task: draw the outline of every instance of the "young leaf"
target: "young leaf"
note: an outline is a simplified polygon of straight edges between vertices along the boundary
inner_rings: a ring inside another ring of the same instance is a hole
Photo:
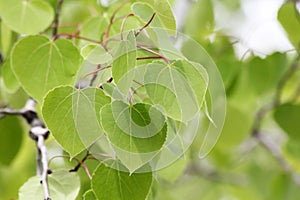
[[[131,174],[113,169],[106,166],[102,164],[100,164],[95,171],[93,175],[92,182],[92,188],[96,196],[100,200],[112,199],[115,200],[145,200],[150,189],[152,182],[152,173],[147,173]]]
[[[155,12],[157,15],[162,25],[162,27],[164,27],[169,30],[176,30],[176,21],[172,11],[172,9],[168,0],[142,0],[135,3],[132,6],[132,11],[140,17],[144,22],[148,22],[148,21],[151,17],[151,15]],[[142,4],[146,4],[152,8],[154,12],[150,14],[147,18],[147,20],[145,17],[141,17],[142,12],[139,11],[145,11],[143,10],[139,10],[138,7],[142,6],[143,8]]]
[[[291,1],[292,2],[290,2],[283,4],[278,13],[278,19],[281,24],[287,33],[289,38],[291,42],[295,47],[297,49],[299,48],[300,42],[300,16],[299,12],[296,7],[295,3]]]
[[[47,181],[48,179],[49,192],[52,200],[74,200],[77,196],[80,189],[80,180],[77,174],[75,173],[70,173],[66,171],[61,170],[63,171],[58,171],[53,173],[49,175]],[[44,192],[42,184],[40,183],[41,179],[41,177],[39,176],[35,176],[31,178],[20,188],[19,193],[19,199],[22,200],[39,200],[44,199]]]
[[[99,116],[99,111],[103,105],[109,103],[109,98],[104,95],[103,91],[95,88],[88,88],[81,90],[75,90],[71,87],[67,86],[59,87],[53,90],[46,96],[42,109],[43,117],[47,126],[55,138],[65,150],[73,156],[74,156],[92,144],[99,136],[103,134],[102,128],[98,122]]]
[[[31,96],[36,100],[41,103],[45,94],[55,87],[62,85],[74,84],[77,73],[81,65],[82,59],[78,50],[70,41],[63,39],[59,39],[54,42],[43,36],[28,36],[18,42],[12,51],[11,60],[12,68],[17,78],[23,87],[28,93]]]
[[[127,39],[121,42],[117,50],[115,57],[116,58],[113,62],[112,72],[114,79],[116,83],[129,71],[136,66],[136,40],[133,31],[130,31],[128,34]]]
[[[44,30],[49,27],[53,20],[54,16],[54,12],[52,8],[48,3],[44,1],[34,0],[29,1],[19,0],[12,0],[8,1],[4,0],[0,0],[0,9],[1,17],[7,26],[8,26],[13,30],[19,33],[24,34],[36,34]]]

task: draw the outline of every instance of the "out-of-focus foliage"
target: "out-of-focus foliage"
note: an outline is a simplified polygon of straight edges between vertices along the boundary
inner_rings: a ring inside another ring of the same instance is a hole
[[[92,181],[81,167],[75,176],[60,169],[71,169],[77,164],[75,160],[70,161],[68,155],[81,159],[85,156],[82,150],[93,142],[101,131],[112,131],[108,136],[114,144],[130,151],[146,152],[150,149],[159,149],[167,139],[167,126],[170,121],[166,121],[158,138],[152,138],[152,143],[140,143],[136,145],[124,143],[128,140],[138,143],[137,139],[115,137],[115,132],[120,132],[113,117],[114,112],[108,99],[115,91],[113,87],[105,83],[110,74],[116,77],[116,81],[122,80],[122,76],[136,65],[136,57],[150,55],[135,49],[138,43],[132,31],[121,43],[111,41],[106,45],[93,44],[93,41],[80,40],[79,37],[102,41],[121,32],[122,20],[117,20],[114,24],[110,24],[110,17],[123,1],[108,1],[108,6],[99,4],[106,1],[86,0],[65,0],[61,10],[59,34],[77,34],[78,38],[66,38],[55,41],[45,38],[51,35],[51,25],[57,4],[57,0],[32,0],[28,5],[20,0],[8,1],[0,0],[0,108],[9,107],[17,109],[24,105],[29,94],[41,104],[37,108],[39,116],[44,117],[49,129],[53,132],[46,144],[49,149],[50,166],[56,173],[49,177],[51,186],[50,190],[61,192],[60,198],[72,199],[78,194],[77,199],[108,199],[112,197],[116,199],[199,200],[233,199],[244,200],[291,200],[300,199],[299,178],[297,186],[297,176],[300,176],[300,74],[299,69],[300,15],[293,0],[284,3],[278,12],[278,20],[295,49],[291,52],[275,52],[262,58],[252,54],[241,59],[237,57],[235,45],[239,41],[216,27],[215,16],[215,6],[218,2],[231,11],[239,10],[243,0],[209,0],[187,1],[190,5],[181,31],[195,40],[208,52],[216,64],[222,77],[227,96],[226,115],[225,123],[219,140],[208,156],[200,160],[198,156],[197,140],[183,156],[170,166],[154,173],[132,174],[121,172],[90,160],[85,163],[92,174]],[[0,200],[31,197],[30,190],[42,191],[35,175],[35,143],[28,138],[28,127],[23,119],[15,116],[4,116],[0,115]],[[177,28],[170,8],[178,1],[132,1],[115,14],[115,19],[121,19],[133,12],[135,17],[129,17],[123,26],[124,32],[142,27],[155,11],[157,16],[149,27],[149,36],[156,37],[154,27],[163,27],[173,30]],[[181,80],[177,77],[185,76],[192,84],[191,90],[196,90],[198,85],[202,87],[196,102],[202,106],[206,88],[206,81],[214,81],[213,76],[206,80],[204,72],[197,70],[194,63],[179,59],[168,65],[157,62],[151,63],[152,68],[146,68],[148,73],[156,74],[158,79],[160,73],[165,72],[171,77],[178,75],[171,81],[176,89]],[[75,83],[80,65],[88,66],[88,62],[93,64],[104,63],[113,67],[100,75],[97,81],[102,84],[106,93],[90,88],[78,91],[67,85]],[[180,115],[188,114],[179,112],[174,102],[178,97],[187,100],[179,94],[175,96],[169,95],[162,101],[158,98],[161,94],[168,94],[169,89],[150,85],[143,92],[148,94],[151,99],[166,110],[168,119],[173,118],[176,125],[180,124]],[[135,123],[148,124],[147,118],[138,117],[151,109],[148,102],[135,107],[131,105],[125,106],[117,102],[120,110],[136,111]],[[90,133],[81,144],[77,135],[71,138],[65,134],[69,131]],[[145,162],[131,164],[127,159],[123,164],[133,171]],[[253,127],[259,128],[260,133],[268,140],[266,145],[253,131]],[[81,130],[77,129],[78,124],[92,121],[94,125]],[[36,10],[36,15],[22,15],[21,11]],[[61,121],[70,121],[65,127],[57,123],[57,117]],[[65,74],[57,73],[61,63]],[[261,108],[266,108],[261,116],[256,114]],[[126,54],[112,61],[112,56]],[[199,79],[189,75],[196,71]],[[299,66],[293,72],[289,73],[295,64]],[[75,113],[69,112],[68,107],[75,108]],[[26,36],[26,34],[40,34],[46,35]],[[132,196],[131,188],[138,190]],[[64,153],[65,157],[53,158]],[[106,118],[111,119],[108,124],[104,122]],[[105,35],[109,25],[111,31]],[[96,115],[91,118],[88,111]],[[47,81],[52,74],[55,78]],[[123,153],[119,157],[125,160]],[[27,65],[33,60],[34,65]],[[53,110],[53,105],[60,109]],[[93,122],[94,117],[98,120]]]

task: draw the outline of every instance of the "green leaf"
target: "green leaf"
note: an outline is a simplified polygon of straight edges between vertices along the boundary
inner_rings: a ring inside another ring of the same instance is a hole
[[[82,0],[78,1],[64,1],[61,8],[60,19],[60,24],[70,25],[72,26],[63,26],[58,28],[58,32],[61,33],[68,33],[72,34],[78,30],[78,26],[82,24],[91,17],[96,15],[100,15],[101,11],[101,7],[97,5],[97,1],[86,0]],[[98,33],[101,34],[103,33]]]
[[[298,104],[294,105],[294,104],[287,103],[280,106],[275,110],[274,117],[276,121],[283,130],[289,135],[290,139],[290,140],[299,141],[300,141],[300,125],[299,121],[300,117],[300,105]]]
[[[204,101],[208,86],[208,75],[205,69],[198,63],[192,62],[185,60],[178,60],[171,64],[175,69],[181,73],[187,80],[193,90],[193,91],[197,98],[199,107],[201,107]]]
[[[223,129],[219,140],[215,147],[217,154],[219,150],[223,157],[225,153],[231,153],[235,151],[238,145],[239,145],[244,141],[246,137],[248,137],[251,131],[251,126],[253,121],[251,117],[248,112],[243,111],[239,106],[230,102],[228,102],[226,110],[226,117]],[[223,166],[224,164],[228,164],[223,160],[229,159],[225,157],[223,158],[218,159],[221,163],[220,162],[219,166]],[[244,123],[239,123],[242,122]]]
[[[108,21],[105,17],[101,16],[96,16],[98,17],[93,17],[87,20],[83,23],[82,28],[80,32],[80,36],[88,38],[95,40],[99,40],[100,42],[102,34],[105,32],[106,28],[108,25]]]
[[[163,27],[164,27],[169,30],[175,31],[176,29],[176,21],[172,11],[172,9],[168,0],[160,1],[162,0],[142,0],[135,3],[132,5],[132,9],[133,13],[141,18],[144,22],[148,22],[151,17],[153,14],[155,12],[161,23]],[[148,8],[143,5],[147,5],[151,7],[153,11],[150,13]],[[151,23],[150,26],[157,27],[157,26]],[[143,14],[147,12],[147,15]]]
[[[44,1],[34,0],[29,1],[19,0],[12,0],[8,1],[4,0],[0,0],[0,13],[1,17],[7,26],[8,26],[13,30],[19,33],[24,34],[36,34],[44,30],[49,27],[52,22],[54,18],[54,13],[52,7],[48,3]]]
[[[6,61],[2,66],[2,75],[5,87],[12,93],[16,92],[19,89],[20,85],[13,72],[11,68],[10,60],[6,60]]]
[[[95,171],[93,175],[92,182],[92,187],[95,194],[98,199],[101,200],[111,199],[116,200],[145,200],[148,193],[151,187],[152,181],[152,173],[147,173],[131,174],[113,169],[105,166],[101,163]]]
[[[117,157],[128,170],[132,173],[136,170],[144,165],[156,156],[163,146],[167,136],[167,127],[166,123],[161,124],[164,120],[164,116],[157,110],[149,105],[140,103],[132,105],[128,105],[121,101],[114,101],[111,105],[107,105],[102,108],[100,113],[102,126],[105,131]],[[115,116],[119,110],[120,114],[115,117]],[[150,121],[150,117],[155,122]],[[159,127],[152,127],[156,125]]]
[[[112,72],[114,80],[117,83],[125,74],[136,66],[136,40],[133,31],[130,31],[128,34],[127,39],[122,41],[121,42],[117,50],[115,57],[116,58],[113,62]]]
[[[185,21],[186,23],[184,26],[184,31],[190,35],[195,39],[202,42],[206,40],[207,40],[207,36],[213,33],[215,29],[215,25],[214,12],[213,4],[211,0],[197,0],[199,1],[193,3]]]
[[[95,64],[102,64],[107,63],[111,61],[112,61],[112,57],[101,45],[89,44],[91,45],[87,45],[81,49],[81,54],[86,61],[87,59],[90,63]]]
[[[1,28],[1,32],[0,37],[1,38],[0,45],[0,49],[2,49],[5,58],[9,56],[9,53],[13,45],[13,44],[17,39],[18,35],[14,32],[8,27],[3,23],[0,24]]]
[[[177,160],[169,166],[158,171],[157,174],[165,180],[170,181],[168,182],[174,183],[182,174],[187,166],[188,162],[188,160],[183,158],[180,158]]]
[[[97,200],[97,199],[94,192],[92,191],[94,190],[89,190],[85,192],[83,196],[83,199],[86,200]]]
[[[24,132],[22,124],[16,116],[6,116],[2,119],[0,115],[0,165],[8,165],[12,162],[19,151],[21,147]]]
[[[156,122],[159,128],[155,127],[154,126],[154,130],[148,129],[148,134],[147,132],[143,133],[134,129],[138,128],[142,129],[144,126],[146,131],[148,127],[152,127],[146,119],[149,118],[149,115],[154,115],[158,117],[159,119],[163,120],[164,118],[155,108],[145,104],[141,104],[127,105],[120,101],[115,101],[110,105],[104,106],[101,110],[101,123],[109,139],[113,144],[122,149],[129,152],[138,153],[147,153],[159,150],[165,142],[167,129],[166,125],[163,122],[163,127],[158,120]],[[122,111],[120,114],[115,117],[118,111]],[[124,113],[130,113],[132,116],[128,116]],[[135,127],[131,127],[130,125],[135,125]],[[127,122],[127,127],[124,126]],[[139,112],[143,110],[146,112]],[[125,127],[126,129],[121,129]],[[120,115],[124,114],[124,116]],[[126,116],[129,118],[125,118]]]
[[[288,200],[292,200],[300,198],[300,194],[299,189],[296,184],[294,184],[293,178],[289,175],[284,173],[284,174],[279,173],[276,177],[275,175],[273,182],[272,180],[271,189],[271,191],[269,196],[268,199],[277,200],[283,200],[281,199]]]
[[[279,9],[278,14],[278,19],[281,24],[285,30],[291,42],[295,47],[297,49],[299,49],[300,41],[300,16],[299,11],[297,11],[296,5],[291,0],[290,2],[283,4],[281,8]]]
[[[61,170],[63,171],[58,171],[48,175],[48,180],[49,192],[52,200],[74,200],[77,196],[80,189],[80,180],[77,174]],[[41,179],[41,177],[40,176],[36,176],[31,178],[20,188],[19,193],[19,199],[22,200],[39,200],[44,199],[44,192],[42,184],[40,183]]]
[[[181,73],[171,66],[171,67],[161,64],[157,63],[153,63],[148,65],[147,70],[145,74],[145,87],[148,95],[150,99],[153,104],[157,104],[162,107],[163,112],[168,116],[176,120],[186,122],[192,119],[199,110],[201,105],[199,105],[196,98],[196,94],[185,77]],[[202,87],[197,90],[202,90]],[[203,90],[207,90],[204,87]],[[203,96],[201,100],[203,102]]]
[[[12,51],[11,64],[17,78],[28,94],[41,103],[45,94],[55,87],[62,85],[74,84],[77,73],[81,65],[82,59],[78,50],[70,41],[64,39],[60,39],[53,41],[43,36],[28,36],[18,42]]]
[[[76,90],[68,86],[62,86],[64,87],[59,87],[53,90],[46,96],[42,109],[43,117],[47,126],[55,138],[65,150],[73,156],[79,153],[83,150],[91,145],[97,138],[103,134],[102,128],[98,122],[99,116],[99,111],[103,105],[109,103],[109,98],[104,95],[103,91],[96,88],[88,88],[81,90]]]

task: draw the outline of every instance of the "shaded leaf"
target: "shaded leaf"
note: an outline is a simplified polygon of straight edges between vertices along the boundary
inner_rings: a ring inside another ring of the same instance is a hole
[[[152,182],[152,173],[147,173],[131,174],[113,169],[105,166],[101,163],[95,171],[93,175],[92,182],[92,187],[95,194],[98,199],[101,200],[111,199],[116,200],[145,200],[147,195],[149,192]]]
[[[83,196],[83,199],[86,200],[97,200],[97,199],[94,192],[92,191],[94,190],[89,190],[85,192]]]
[[[23,137],[24,132],[22,124],[16,116],[6,116],[2,118],[1,119],[1,114],[0,117],[0,165],[8,165],[12,162],[13,162],[14,158],[17,154],[18,153],[22,143]]]
[[[276,121],[279,125],[289,136],[291,140],[299,141],[300,143],[300,125],[299,121],[300,117],[300,105],[295,105],[287,103],[280,106],[275,110],[274,117]]]
[[[16,92],[19,89],[20,85],[20,84],[13,72],[11,68],[10,60],[7,60],[2,66],[2,75],[5,87],[12,93]]]
[[[136,130],[130,129],[128,130],[131,132],[127,133],[125,132],[126,130],[121,129],[119,123],[123,127],[122,123],[127,123],[128,128],[130,127],[130,123],[144,124],[145,123],[144,119],[148,117],[146,116],[141,117],[131,116],[128,119],[124,118],[114,118],[115,111],[120,109],[114,107],[122,108],[120,110],[125,109],[133,110],[137,108],[138,105],[133,105],[133,107],[129,106],[130,105],[124,106],[123,102],[119,101],[115,101],[110,105],[104,106],[101,110],[101,123],[109,139],[113,144],[122,149],[134,153],[146,153],[156,151],[160,149],[164,143],[166,138],[166,133],[167,129],[166,125],[161,126],[161,129],[156,129],[154,133],[149,133],[150,137],[143,136],[141,132],[133,132]],[[145,108],[147,109],[147,112],[149,112],[150,106],[145,104]],[[148,113],[138,113],[141,115],[148,115]],[[135,135],[139,133],[141,134],[138,138],[137,135]],[[160,119],[161,117],[156,112],[156,113]],[[121,121],[122,120],[128,120],[126,121]],[[153,131],[152,129],[148,131]],[[122,122],[117,121],[119,120]]]

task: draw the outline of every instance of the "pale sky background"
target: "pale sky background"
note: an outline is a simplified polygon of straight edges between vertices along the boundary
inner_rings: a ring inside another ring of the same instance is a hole
[[[240,43],[236,47],[238,50],[239,58],[248,49],[252,50],[258,55],[262,56],[270,54],[275,51],[285,52],[294,48],[290,43],[286,36],[284,31],[277,19],[277,13],[282,4],[283,4],[284,0],[241,0],[241,10],[235,13],[231,13],[227,11],[220,5],[216,6],[216,22],[218,27],[227,31],[231,35],[235,36],[240,39]]]
[[[285,0],[241,0],[241,9],[234,11],[226,9],[221,3],[215,4],[215,16],[217,29],[225,31],[229,35],[239,40],[239,43],[235,45],[236,51],[239,58],[241,58],[246,51],[250,49],[256,54],[263,57],[276,51],[283,52],[291,50],[293,48],[286,36],[283,29],[277,20],[277,12]],[[188,0],[177,0],[174,6],[175,15],[179,24],[182,23],[181,19],[183,14],[189,12],[183,10],[188,9],[187,4]]]

